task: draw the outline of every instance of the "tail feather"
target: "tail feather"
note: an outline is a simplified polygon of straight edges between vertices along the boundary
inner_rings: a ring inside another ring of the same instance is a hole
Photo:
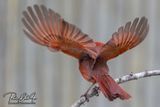
[[[112,101],[117,98],[119,98],[123,100],[128,99],[131,97],[128,93],[119,86],[110,75],[104,74],[106,75],[97,76],[96,81],[97,79],[97,83],[99,84],[100,89],[104,95],[106,97],[111,101]]]

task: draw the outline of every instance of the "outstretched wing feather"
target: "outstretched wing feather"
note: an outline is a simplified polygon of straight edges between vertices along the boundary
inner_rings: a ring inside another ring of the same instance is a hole
[[[83,33],[80,29],[75,26],[71,24],[70,24],[61,18],[60,15],[55,12],[51,9],[47,9],[44,5],[39,6],[35,4],[33,8],[29,6],[26,11],[23,12],[23,16],[22,21],[26,28],[24,29],[24,33],[34,42],[47,47],[51,49],[51,48],[60,50],[65,53],[77,58],[81,58],[79,57],[83,54],[89,54],[90,56],[95,58],[97,55],[97,54],[94,50],[95,46],[96,46],[94,42],[88,35]]]
[[[125,52],[130,49],[134,48],[136,46],[144,40],[149,30],[148,20],[144,17],[140,18],[142,19],[137,18],[131,23],[132,22],[125,23],[127,24],[123,27],[122,25],[118,30],[118,32],[113,33],[112,37],[102,48],[100,52],[99,56],[105,60],[108,60],[113,58]]]

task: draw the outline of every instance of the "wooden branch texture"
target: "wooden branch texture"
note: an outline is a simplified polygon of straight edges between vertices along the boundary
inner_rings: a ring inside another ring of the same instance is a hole
[[[133,80],[137,80],[138,79],[152,76],[156,76],[160,75],[160,70],[147,70],[142,72],[141,72],[133,74],[134,73],[131,73],[129,74],[116,79],[114,80],[119,84]],[[87,94],[89,95],[87,95],[89,99],[93,97],[94,96],[98,96],[100,92],[99,89],[100,88],[96,86],[91,90],[91,92]],[[71,105],[71,107],[79,107],[84,104],[84,103],[88,101],[85,97],[81,97],[81,98],[76,101],[76,102]],[[94,88],[98,88],[98,92],[97,89]]]

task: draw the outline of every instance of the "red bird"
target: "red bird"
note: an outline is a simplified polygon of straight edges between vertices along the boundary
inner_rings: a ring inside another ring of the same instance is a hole
[[[87,34],[83,33],[80,29],[73,25],[67,22],[62,18],[61,18],[59,14],[55,12],[51,9],[47,9],[44,5],[39,6],[35,4],[33,8],[29,6],[26,11],[23,12],[24,17],[22,19],[23,24],[25,25],[26,29],[24,29],[24,33],[34,42],[43,46],[47,46],[50,50],[55,51],[61,51],[78,59],[79,61],[79,68],[81,73],[85,80],[86,80],[94,84],[98,83],[99,86],[101,91],[104,95],[106,97],[111,101],[117,98],[119,98],[123,100],[125,99],[129,99],[130,95],[119,86],[109,74],[109,70],[107,65],[107,61],[118,56],[119,55],[132,48],[133,48],[143,41],[147,34],[149,29],[149,26],[145,17],[140,18],[142,19],[136,18],[133,22],[129,22],[119,28],[117,32],[113,33],[112,37],[108,42],[104,44],[99,42],[94,42]]]

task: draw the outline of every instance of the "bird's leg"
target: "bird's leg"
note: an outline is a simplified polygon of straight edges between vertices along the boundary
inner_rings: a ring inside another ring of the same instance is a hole
[[[84,94],[81,95],[81,97],[85,97],[86,101],[89,102],[88,93],[90,90],[95,84],[96,83],[92,83],[92,84],[87,90]]]

